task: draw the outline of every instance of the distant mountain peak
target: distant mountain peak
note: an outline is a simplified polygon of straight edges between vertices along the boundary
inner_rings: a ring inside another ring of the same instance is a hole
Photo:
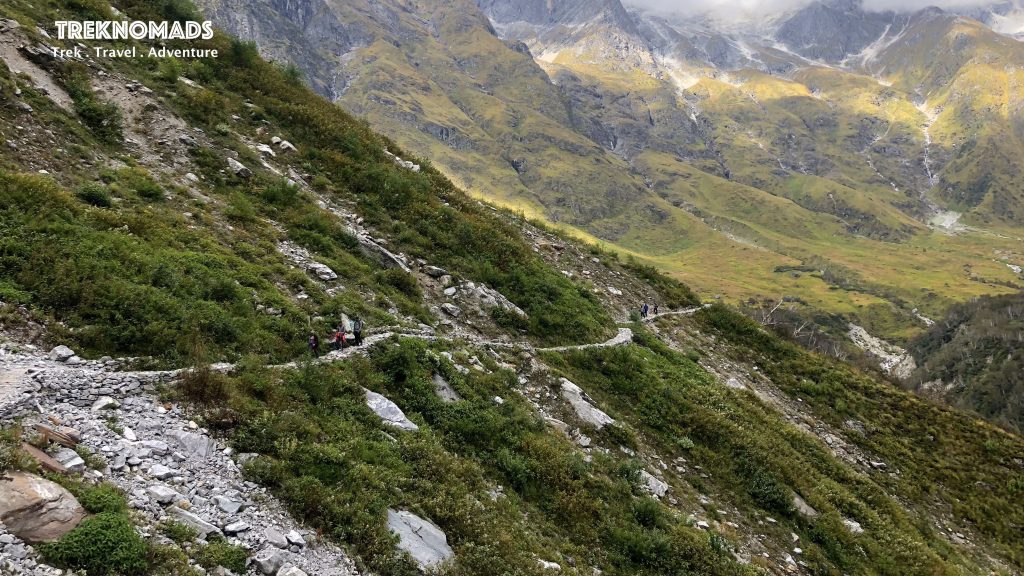
[[[562,0],[558,1],[546,0],[477,0],[477,4],[498,28],[504,25],[528,25],[541,32],[561,27],[572,28],[584,27],[589,24],[593,25],[610,26],[628,34],[637,35],[637,28],[630,15],[619,0]]]

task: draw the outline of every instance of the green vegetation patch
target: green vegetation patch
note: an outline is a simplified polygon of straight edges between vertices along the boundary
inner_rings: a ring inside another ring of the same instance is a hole
[[[368,358],[356,358],[334,366],[306,366],[289,372],[252,367],[232,378],[232,409],[238,413],[237,425],[228,431],[237,450],[259,452],[262,456],[247,467],[248,476],[270,487],[289,509],[331,538],[348,543],[366,567],[385,575],[416,573],[409,561],[397,552],[386,526],[387,508],[408,509],[440,525],[457,553],[446,574],[535,574],[539,557],[566,565],[594,566],[610,573],[739,575],[749,573],[731,558],[731,545],[687,524],[661,504],[642,497],[637,462],[622,456],[598,454],[589,463],[568,439],[552,433],[527,402],[509,389],[516,384],[515,375],[485,361],[495,373],[460,374],[440,353],[445,350],[418,340],[396,339],[373,347]],[[394,400],[421,429],[411,433],[388,428],[365,406],[364,386]],[[434,394],[433,374],[444,376],[463,398],[460,402],[445,403]]]
[[[729,342],[738,358],[755,362],[786,395],[800,399],[817,417],[837,431],[844,431],[845,439],[898,473],[876,472],[871,480],[910,504],[912,512],[929,517],[944,509],[962,524],[972,526],[1016,566],[1024,566],[1024,552],[1019,545],[1019,529],[1024,523],[1024,510],[1019,505],[1019,486],[1024,473],[1019,462],[1024,446],[1020,438],[967,415],[929,403],[834,360],[807,351],[768,332],[749,319],[725,307],[717,305],[696,315],[701,326]],[[859,422],[865,433],[850,430],[846,422]],[[921,521],[921,535],[937,543]]]
[[[149,547],[136,532],[130,520],[124,515],[112,512],[103,512],[84,520],[56,543],[39,545],[39,551],[48,562],[58,566],[84,571],[89,576],[133,576],[145,574],[149,565],[148,558]]]

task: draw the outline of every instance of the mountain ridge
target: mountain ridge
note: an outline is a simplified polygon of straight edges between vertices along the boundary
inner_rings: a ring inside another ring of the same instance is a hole
[[[337,1],[325,7],[366,32],[365,45],[346,46],[342,55],[309,56],[302,47],[293,59],[319,87],[329,78],[334,88],[319,90],[408,148],[429,157],[445,174],[476,195],[645,260],[691,283],[702,295],[751,304],[783,301],[803,318],[829,318],[813,324],[843,340],[849,323],[866,327],[875,335],[902,346],[928,327],[923,319],[940,317],[954,304],[980,295],[1013,293],[1022,287],[1016,248],[1024,202],[1021,181],[1022,119],[1018,86],[1023,52],[1020,43],[964,16],[933,10],[902,13],[862,11],[853,2],[812,3],[752,29],[719,27],[707,19],[656,14],[606,2],[573,2],[549,10],[546,3],[475,2],[423,3],[409,12],[386,0],[365,3]],[[273,5],[242,6],[207,0],[203,4],[227,30],[246,36],[235,20],[257,19]],[[826,55],[797,33],[826,31],[823,39],[848,30],[846,48]],[[286,62],[288,48],[250,36]]]
[[[0,200],[0,472],[38,476],[33,457],[75,470],[56,479],[91,514],[54,543],[28,546],[9,524],[0,543],[0,570],[22,576],[51,576],[59,570],[151,576],[218,572],[408,576],[434,571],[448,576],[592,574],[747,576],[801,573],[926,576],[1020,571],[1024,564],[1019,545],[1024,440],[968,414],[930,403],[865,370],[808,351],[721,302],[703,306],[687,286],[624,254],[578,241],[544,223],[472,198],[432,164],[311,91],[287,64],[264,61],[252,43],[223,35],[186,45],[219,50],[223,58],[53,60],[42,47],[71,45],[53,37],[52,20],[81,18],[197,19],[179,3],[150,0],[80,2],[12,0],[0,5]],[[864,291],[870,282],[818,260],[779,275],[822,275],[822,280]],[[487,34],[485,47],[506,54],[474,14],[434,19],[439,34]],[[483,83],[505,80],[499,70],[463,58],[450,70]],[[695,186],[712,203],[720,179],[678,162]],[[790,207],[791,201],[736,185],[750,195],[751,219],[763,216],[763,200]],[[440,80],[466,108],[486,93]],[[424,554],[408,531],[429,533],[434,553]],[[384,44],[369,56],[401,64]],[[401,83],[391,98],[423,96]],[[347,335],[340,350],[327,350],[337,331]],[[641,318],[638,302],[655,304],[654,314]],[[289,533],[264,530],[269,520]]]

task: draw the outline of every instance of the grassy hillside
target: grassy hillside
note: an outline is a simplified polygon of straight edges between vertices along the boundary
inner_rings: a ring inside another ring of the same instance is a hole
[[[685,80],[679,60],[660,60],[635,37],[607,22],[587,25],[561,40],[557,32],[534,37],[499,39],[473,2],[420,3],[413,12],[387,2],[376,12],[359,2],[332,1],[319,8],[347,43],[332,53],[315,53],[327,26],[305,15],[317,3],[277,6],[208,0],[201,5],[220,25],[256,39],[264,53],[302,65],[316,86],[406,148],[431,159],[439,169],[472,194],[556,224],[579,236],[596,239],[655,264],[707,295],[722,295],[733,301],[787,297],[806,303],[804,315],[824,313],[862,325],[871,324],[879,309],[894,309],[882,337],[904,341],[924,328],[912,311],[937,318],[953,303],[980,295],[1012,292],[1018,278],[989,257],[994,250],[1008,251],[1015,242],[1013,168],[1019,147],[1013,117],[1013,75],[998,66],[1020,57],[1020,50],[974,25],[968,58],[926,53],[930,42],[953,42],[965,24],[949,30],[945,18],[920,24],[929,31],[915,48],[897,42],[863,69],[817,66],[780,53],[786,74],[700,68],[707,77]],[[777,269],[811,265],[819,259],[861,281],[839,285],[807,275],[797,280]],[[986,228],[928,226],[938,209],[964,212],[964,221]],[[942,76],[938,71],[949,64],[957,74]],[[937,70],[922,85],[928,65]]]
[[[24,63],[0,68],[0,131],[9,144],[0,172],[0,323],[6,338],[73,345],[84,357],[148,355],[170,367],[237,359],[229,374],[200,369],[161,390],[160,402],[182,405],[197,422],[254,459],[244,468],[248,478],[269,488],[298,518],[350,551],[365,572],[408,576],[418,571],[387,529],[387,509],[400,507],[430,519],[445,531],[456,557],[438,573],[540,575],[552,561],[566,574],[739,575],[804,571],[817,574],[1012,574],[1024,568],[1019,546],[1022,439],[951,410],[936,407],[845,365],[806,352],[721,305],[643,324],[617,324],[641,297],[676,309],[698,303],[688,288],[644,265],[564,237],[469,197],[431,166],[310,91],[289,68],[263,61],[253,45],[220,35],[203,45],[221,50],[219,59]],[[307,332],[325,333],[344,313],[364,317],[372,329],[405,332],[336,362],[303,362]],[[18,40],[32,44],[53,19],[111,17],[105,2],[12,0],[0,7],[0,16],[19,20]],[[457,286],[486,284],[523,309],[526,317],[485,306],[455,314],[441,310],[447,286],[429,266],[442,266]],[[834,285],[844,305],[860,307],[873,279],[814,260],[815,271],[792,281]],[[137,19],[188,18],[192,13],[180,2],[124,0],[117,9]],[[386,395],[419,427],[413,432],[388,427],[367,407],[364,388]],[[770,236],[772,229],[753,209],[765,192],[730,182],[745,199],[736,222]],[[581,417],[564,377],[586,392],[584,400],[616,421],[598,428]],[[609,348],[543,349],[547,345],[600,343],[626,326],[636,335],[631,343]],[[408,272],[365,246],[370,235],[408,265]],[[695,170],[687,194],[703,194],[715,176]],[[133,533],[121,505],[117,515],[97,519]],[[78,535],[53,550],[95,550]],[[436,394],[440,379],[461,397],[448,403]],[[672,254],[678,240],[663,232],[650,233]],[[339,277],[326,281],[308,261],[328,266]],[[422,167],[413,171],[384,153],[385,149]],[[701,221],[690,211],[678,210],[679,223]],[[64,555],[63,565],[85,568],[77,556]],[[38,86],[52,80],[49,97]]]
[[[121,71],[167,92],[170,105],[211,138],[210,145],[190,148],[191,160],[203,181],[203,195],[187,188],[172,174],[152,174],[153,167],[110,168],[94,162],[104,154],[122,154],[118,146],[80,128],[65,137],[80,154],[58,178],[16,174],[18,160],[30,161],[37,150],[20,149],[0,181],[5,200],[3,290],[8,304],[29,304],[52,315],[77,343],[99,353],[130,352],[180,358],[197,338],[228,354],[261,353],[284,358],[301,349],[310,320],[346,311],[369,315],[377,326],[393,322],[399,317],[426,319],[418,289],[408,289],[400,271],[384,273],[358,248],[338,217],[319,205],[312,196],[268,169],[247,180],[225,171],[221,149],[234,150],[250,167],[260,165],[256,154],[242,142],[259,136],[262,123],[272,122],[300,151],[295,159],[319,194],[354,204],[371,226],[394,239],[393,248],[416,258],[424,256],[453,272],[502,290],[530,316],[529,332],[546,342],[589,340],[610,332],[609,319],[590,293],[543,265],[517,233],[458,192],[443,176],[429,167],[416,174],[397,166],[383,153],[386,148],[403,155],[402,150],[326,102],[315,97],[281,69],[260,60],[252,46],[220,37],[210,43],[226,57],[188,62],[112,61]],[[287,269],[274,245],[284,239],[300,244],[339,272],[355,290],[370,292],[374,305],[348,294],[328,294],[302,274]],[[28,94],[38,110],[31,119],[42,127],[75,122],[45,97]],[[68,87],[81,72],[75,64],[59,66],[57,76]],[[122,7],[158,17],[147,2]],[[282,310],[277,318],[257,312],[257,303]],[[26,18],[17,3],[3,8],[9,16]],[[178,73],[202,83],[196,89],[180,83]],[[16,112],[3,119],[9,130],[20,119]],[[309,299],[298,303],[288,292],[308,294]],[[8,110],[14,110],[13,95],[6,95]],[[86,88],[79,100],[96,97]]]
[[[953,307],[945,317],[911,343],[910,350],[919,361],[920,367],[907,384],[925,395],[941,399],[961,408],[974,411],[1018,433],[1024,425],[1024,406],[1021,401],[1024,388],[1020,340],[1022,332],[1022,296],[1018,294],[996,297],[985,297]]]

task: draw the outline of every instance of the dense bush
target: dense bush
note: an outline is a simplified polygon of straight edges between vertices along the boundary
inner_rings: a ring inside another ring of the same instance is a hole
[[[660,305],[663,310],[699,305],[700,301],[696,294],[686,285],[675,279],[668,276],[652,266],[641,263],[634,258],[630,257],[623,267],[655,288],[662,298]]]
[[[120,144],[123,139],[123,122],[120,111],[116,104],[102,100],[95,95],[91,88],[88,73],[76,64],[68,65],[63,77],[65,88],[73,101],[75,111],[85,125],[91,129],[98,139],[109,144]]]
[[[226,568],[237,574],[243,574],[246,570],[247,551],[244,547],[233,545],[221,538],[211,540],[207,545],[201,547],[196,556],[196,560],[199,565],[211,571],[219,566]]]
[[[21,436],[22,432],[20,426],[15,425],[10,427],[0,428],[0,472],[8,470],[18,470],[31,468],[34,462],[30,457],[25,454],[21,448],[22,440]]]
[[[245,245],[225,246],[205,231],[180,226],[180,216],[168,211],[124,211],[110,220],[85,213],[79,204],[49,180],[38,176],[15,176],[0,172],[0,202],[4,207],[4,217],[0,222],[0,277],[18,290],[31,295],[31,305],[56,314],[70,325],[82,327],[74,336],[81,348],[99,353],[141,353],[172,360],[186,358],[195,339],[205,341],[217,357],[231,351],[264,353],[288,359],[302,348],[301,326],[256,313],[252,293],[276,293],[261,257],[279,258],[271,248],[246,259],[232,252]],[[150,180],[138,173],[123,179],[144,190]]]
[[[927,383],[938,380],[951,387],[944,399],[962,408],[976,412],[996,423],[1018,432],[1024,431],[1024,345],[1020,342],[1024,330],[1024,293],[983,298],[953,306],[944,318],[910,343],[909,349],[921,367],[909,378],[909,386],[921,388]]]
[[[198,535],[197,531],[191,527],[185,524],[171,520],[167,520],[159,525],[160,532],[179,545],[183,545],[196,539]]]
[[[107,512],[114,513],[124,513],[127,509],[127,503],[122,493],[115,487],[109,484],[90,485],[86,484],[80,484],[70,488],[72,492],[87,511],[96,514]]]
[[[759,510],[798,534],[805,533],[805,562],[813,561],[812,570],[827,574],[837,566],[848,568],[852,553],[859,554],[855,565],[866,573],[927,575],[944,569],[948,548],[932,536],[930,528],[918,524],[879,484],[840,462],[812,436],[796,430],[775,412],[768,410],[753,396],[723,386],[690,359],[639,328],[635,340],[638,346],[545,354],[546,362],[586,388],[602,407],[621,419],[637,425],[644,439],[666,461],[679,454],[709,477],[689,480],[701,493],[714,487],[729,493],[742,510]],[[723,330],[746,339],[754,349],[786,354],[789,346],[741,315],[718,306],[702,314],[701,319],[714,317]],[[623,550],[639,558],[648,558],[654,541],[642,540],[633,529],[615,534]],[[794,513],[794,493],[798,493],[822,515],[815,520]],[[836,514],[862,522],[866,532],[854,538],[842,524],[831,521]],[[760,357],[756,364],[763,367],[771,361]],[[895,537],[906,544],[892,546]]]
[[[135,531],[129,519],[122,515],[110,512],[104,512],[82,521],[76,528],[69,532],[56,543],[39,545],[39,551],[47,561],[55,565],[76,570],[84,570],[88,576],[133,576],[145,574],[148,567],[148,547]]]
[[[97,183],[89,183],[80,187],[76,192],[76,196],[81,200],[93,206],[107,208],[112,205],[112,199],[109,189],[104,185]]]

